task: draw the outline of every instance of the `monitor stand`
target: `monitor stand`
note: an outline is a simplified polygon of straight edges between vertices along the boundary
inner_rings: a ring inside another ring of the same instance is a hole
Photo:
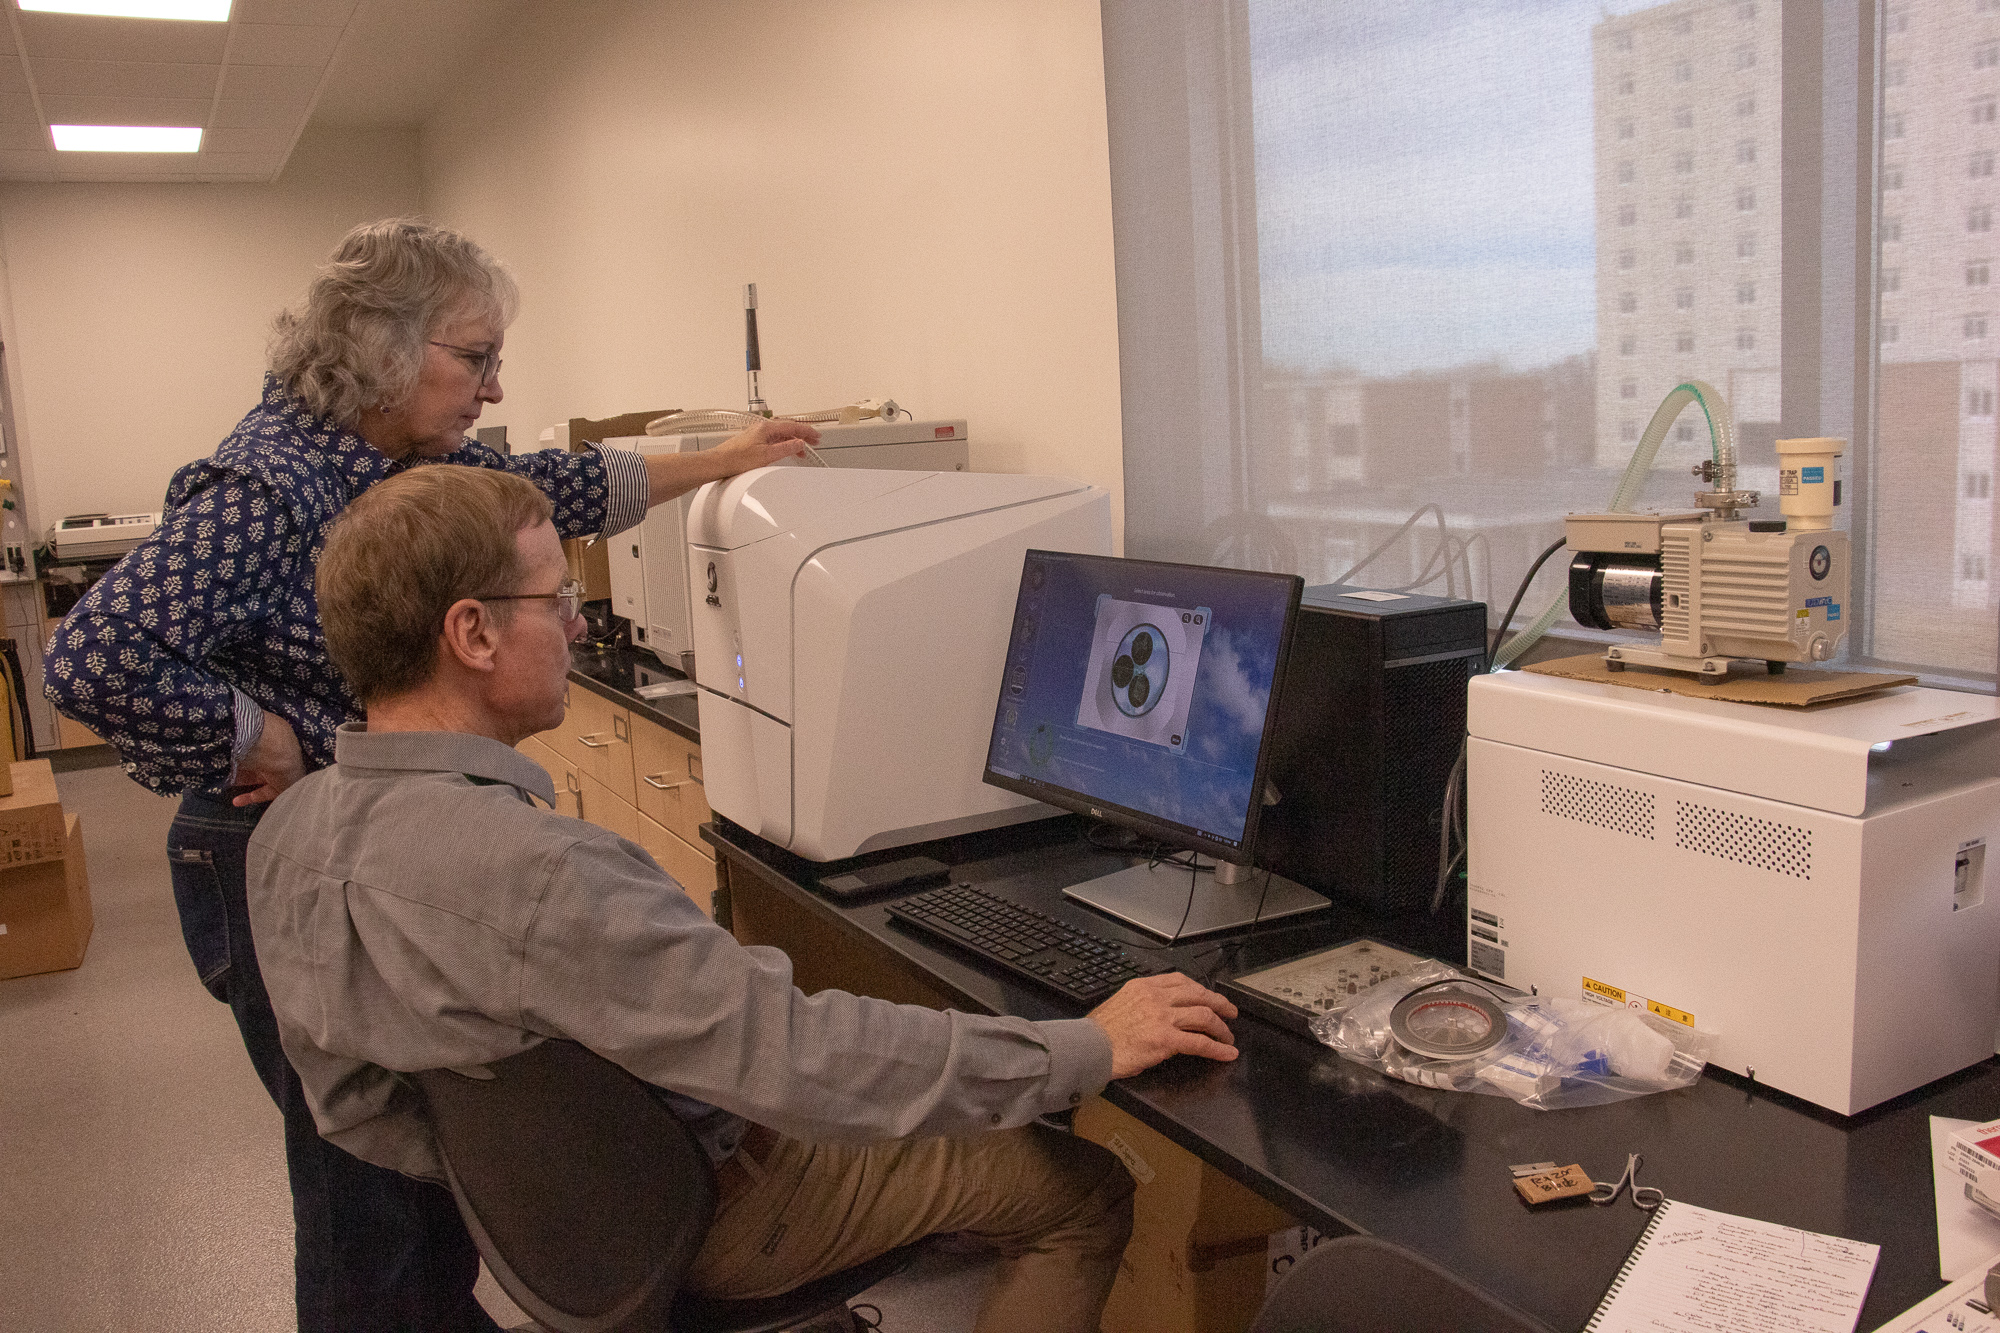
[[[1328,898],[1290,880],[1263,871],[1226,863],[1215,863],[1213,875],[1190,871],[1186,866],[1140,864],[1063,889],[1064,896],[1171,943],[1330,907]]]

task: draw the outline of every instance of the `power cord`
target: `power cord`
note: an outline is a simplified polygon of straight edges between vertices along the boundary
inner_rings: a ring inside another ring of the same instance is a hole
[[[1500,647],[1530,585],[1544,563],[1556,552],[1566,546],[1566,538],[1558,538],[1533,562],[1518,588],[1510,604],[1498,630],[1488,647],[1484,667],[1485,672],[1490,672]]]

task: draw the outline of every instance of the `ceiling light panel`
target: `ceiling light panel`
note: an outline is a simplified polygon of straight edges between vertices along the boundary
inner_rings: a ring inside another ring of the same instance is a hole
[[[196,127],[79,125],[52,125],[50,129],[58,152],[183,153],[199,152],[203,131]]]
[[[18,0],[19,8],[25,12],[31,12],[128,18],[214,22],[225,22],[229,16],[231,0]]]
[[[12,20],[0,23],[0,180],[272,180],[281,170],[320,95],[328,70],[354,20],[359,0],[196,0],[192,8],[170,0],[11,0]],[[112,127],[139,127],[152,142],[136,145],[102,141]],[[469,0],[402,0],[390,8],[463,5]],[[401,46],[393,25],[376,40]],[[209,21],[160,21],[175,16]]]

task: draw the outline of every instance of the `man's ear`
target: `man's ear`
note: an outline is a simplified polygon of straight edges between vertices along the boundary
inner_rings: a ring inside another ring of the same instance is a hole
[[[454,603],[446,612],[439,638],[440,664],[451,660],[467,670],[485,672],[493,670],[498,646],[498,629],[493,612],[486,604],[475,599],[466,598]]]

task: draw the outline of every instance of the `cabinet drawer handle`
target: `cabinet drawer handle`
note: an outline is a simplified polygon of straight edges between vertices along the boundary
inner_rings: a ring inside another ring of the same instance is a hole
[[[630,737],[629,723],[623,715],[613,715],[613,734],[616,741],[629,741]]]
[[[581,795],[581,790],[577,775],[573,770],[565,770],[565,789],[569,792]]]
[[[642,780],[649,786],[657,790],[664,791],[675,790],[688,784],[692,779],[672,783],[659,781],[666,774],[662,773],[654,775],[645,775]]]
[[[687,757],[687,768],[689,779],[699,785],[705,786],[701,773],[698,768],[700,757],[692,752]]]
[[[606,742],[596,739],[603,733],[592,733],[590,734],[577,736],[578,742],[588,748],[596,749],[601,748],[610,748],[614,742]]]

